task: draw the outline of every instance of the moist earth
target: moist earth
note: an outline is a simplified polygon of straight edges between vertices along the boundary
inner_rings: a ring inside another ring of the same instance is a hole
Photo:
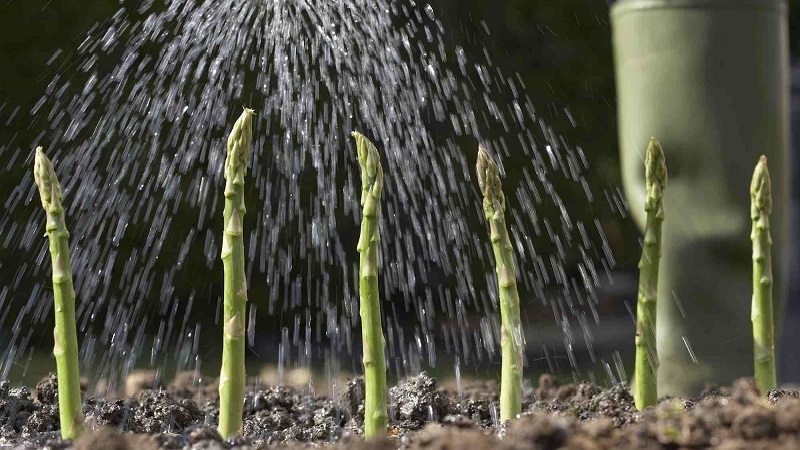
[[[321,396],[312,397],[293,387],[251,388],[245,398],[243,435],[225,442],[214,428],[219,413],[214,384],[198,385],[191,376],[181,374],[163,389],[143,389],[124,399],[86,397],[83,408],[90,432],[73,442],[60,440],[56,377],[51,374],[36,385],[34,392],[24,387],[12,388],[7,381],[0,383],[0,447],[17,449],[86,450],[151,450],[166,449],[223,450],[320,448],[330,450],[424,450],[535,450],[716,449],[723,450],[800,449],[800,395],[799,391],[775,389],[763,400],[751,379],[740,379],[731,387],[708,386],[697,399],[663,398],[657,405],[638,412],[624,383],[603,389],[588,382],[558,385],[554,377],[542,374],[537,387],[524,389],[522,416],[505,424],[498,424],[498,385],[484,381],[466,383],[460,391],[439,386],[436,379],[424,372],[403,380],[389,390],[389,436],[383,439],[363,441],[363,378],[348,380],[337,402]]]

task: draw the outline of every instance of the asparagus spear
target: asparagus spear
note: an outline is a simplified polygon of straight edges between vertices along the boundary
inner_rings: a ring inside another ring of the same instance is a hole
[[[52,263],[52,277],[55,311],[54,346],[53,353],[57,363],[58,397],[61,433],[63,439],[74,439],[85,431],[82,411],[78,360],[78,344],[75,317],[75,294],[73,286],[68,243],[69,233],[66,226],[62,201],[62,192],[51,161],[44,155],[42,147],[37,147],[34,165],[34,178],[40,194],[42,205],[46,213],[46,227]]]
[[[753,268],[753,290],[751,318],[753,328],[755,377],[758,388],[764,396],[777,386],[775,362],[772,289],[773,284],[771,254],[771,240],[769,218],[771,211],[771,186],[766,157],[762,155],[754,171],[750,188],[752,229],[751,233]]]
[[[501,319],[501,344],[502,356],[500,406],[501,421],[505,422],[516,417],[521,411],[523,366],[522,365],[522,349],[523,339],[520,322],[519,299],[515,270],[514,256],[507,229],[504,216],[506,204],[497,166],[483,147],[479,146],[477,164],[478,183],[483,196],[483,209],[490,228],[490,237],[494,254],[498,281]]]
[[[360,255],[359,282],[360,306],[360,314],[362,325],[363,359],[365,375],[365,415],[364,432],[366,438],[387,434],[388,420],[386,398],[386,369],[384,353],[385,343],[381,325],[381,316],[378,283],[378,253],[380,241],[379,222],[381,211],[380,201],[383,183],[383,173],[378,152],[374,145],[364,136],[357,132],[352,132],[357,148],[358,160],[361,170],[362,192],[360,201],[363,211],[360,234],[357,248]]]
[[[647,194],[645,202],[646,220],[642,255],[638,265],[640,272],[638,294],[634,400],[637,408],[641,410],[656,403],[658,395],[656,373],[659,364],[656,345],[656,320],[659,265],[661,254],[661,244],[662,226],[664,218],[663,194],[668,178],[663,150],[655,138],[651,138],[645,157]]]
[[[224,231],[221,256],[224,268],[224,320],[222,365],[219,385],[220,399],[219,433],[225,439],[239,433],[242,427],[242,420],[245,380],[245,313],[247,298],[247,285],[245,277],[243,234],[243,217],[246,212],[244,202],[244,182],[251,142],[253,109],[245,109],[235,124],[227,142],[227,155],[224,175],[225,181]]]

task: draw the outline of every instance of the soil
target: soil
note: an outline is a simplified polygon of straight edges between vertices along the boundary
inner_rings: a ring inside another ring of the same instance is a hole
[[[88,427],[94,430],[73,442],[60,440],[57,401],[57,379],[52,374],[37,384],[33,393],[27,388],[11,388],[7,382],[0,383],[0,447],[17,449],[86,450],[147,450],[170,449],[214,450],[296,449],[357,450],[539,450],[712,449],[727,450],[800,449],[800,391],[775,389],[763,400],[751,379],[738,380],[732,387],[708,386],[697,399],[663,398],[657,406],[637,411],[627,387],[621,384],[605,389],[587,383],[558,385],[553,377],[543,374],[536,388],[525,388],[522,416],[505,424],[497,424],[498,386],[492,382],[467,382],[459,395],[455,390],[440,387],[435,379],[424,373],[401,381],[389,391],[390,430],[387,439],[363,441],[363,380],[359,378],[347,381],[338,404],[325,397],[311,397],[292,387],[251,388],[245,399],[243,435],[225,443],[214,426],[219,412],[214,384],[197,386],[192,377],[182,373],[164,389],[140,389],[132,396],[122,399],[86,397],[84,408]]]

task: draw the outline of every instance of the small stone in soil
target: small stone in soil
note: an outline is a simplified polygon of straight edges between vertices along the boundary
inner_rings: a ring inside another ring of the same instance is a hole
[[[36,399],[43,404],[51,404],[55,402],[58,386],[57,376],[53,373],[50,373],[40,381],[35,387]]]
[[[430,421],[439,421],[453,409],[451,402],[437,387],[437,381],[423,371],[418,375],[404,379],[389,390],[390,405],[395,413],[395,420],[400,427],[413,430],[421,428],[426,423]]]

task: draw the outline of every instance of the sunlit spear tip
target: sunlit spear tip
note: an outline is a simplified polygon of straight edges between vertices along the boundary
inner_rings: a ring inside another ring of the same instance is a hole
[[[770,214],[772,205],[771,192],[771,182],[767,164],[767,160],[766,156],[762,155],[759,160],[755,168],[750,188],[752,208],[754,214],[763,213]]]
[[[356,145],[358,161],[362,171],[362,189],[370,188],[375,183],[378,172],[381,168],[380,156],[376,147],[367,137],[357,131],[353,131],[351,135],[356,141]]]
[[[653,183],[658,182],[662,190],[668,181],[668,177],[664,152],[660,144],[655,137],[651,137],[646,153],[645,161],[646,169],[646,178],[648,186],[652,185]]]
[[[40,174],[49,173],[51,167],[52,169],[52,164],[43,151],[43,146],[37,146],[35,151],[34,164],[34,170]]]
[[[243,178],[246,171],[249,157],[250,146],[252,138],[252,118],[254,114],[254,110],[243,107],[243,111],[235,123],[227,141],[227,150],[226,163],[224,177],[232,181],[243,182]],[[242,172],[238,178],[235,176],[237,172]]]
[[[60,202],[61,198],[61,193],[59,183],[52,163],[44,153],[42,145],[36,147],[34,161],[34,179],[40,194],[43,207],[47,209],[54,203]]]
[[[479,145],[476,167],[479,187],[485,198],[493,198],[502,196],[502,184],[499,175],[499,169],[491,156],[483,146]]]

